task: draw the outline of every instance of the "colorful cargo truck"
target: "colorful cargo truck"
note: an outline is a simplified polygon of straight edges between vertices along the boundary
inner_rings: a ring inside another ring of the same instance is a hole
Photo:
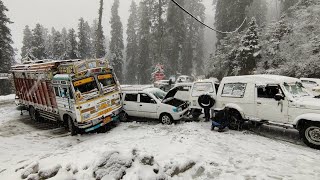
[[[122,106],[120,99],[120,86],[115,74],[109,66],[107,61],[101,60],[64,60],[48,61],[44,60],[26,64],[20,64],[12,67],[12,73],[19,105],[25,107],[29,112],[31,119],[38,120],[42,118],[63,123],[68,128],[72,135],[84,132],[88,132],[103,127],[107,124],[118,119],[119,113],[121,112]]]

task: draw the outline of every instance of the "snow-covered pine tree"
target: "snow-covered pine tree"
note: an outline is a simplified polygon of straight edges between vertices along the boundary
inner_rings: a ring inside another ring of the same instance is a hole
[[[268,8],[266,0],[254,0],[251,4],[250,6],[247,6],[246,11],[246,15],[248,19],[252,19],[250,18],[255,17],[257,24],[260,26],[267,22],[267,14]]]
[[[218,30],[225,31],[233,31],[241,25],[246,16],[246,7],[250,6],[253,0],[237,0],[239,1],[231,0],[214,0],[212,1],[217,1],[216,6],[215,22],[215,26]],[[225,38],[225,34],[218,33],[217,35],[218,43],[224,36]],[[242,30],[246,28],[246,26],[244,26],[239,30]]]
[[[260,54],[260,50],[261,48],[259,44],[258,27],[255,19],[254,16],[249,24],[248,30],[242,38],[240,48],[238,49],[239,53],[239,59],[240,73],[241,75],[252,74],[254,70],[256,67],[258,61],[261,57]]]
[[[39,60],[47,58],[45,45],[45,41],[44,37],[45,37],[44,33],[44,29],[42,25],[38,23],[34,29],[33,30],[33,34],[32,49],[32,53],[35,58]]]
[[[79,30],[78,34],[79,42],[78,46],[79,54],[79,58],[84,59],[88,59],[92,57],[91,46],[90,29],[90,27],[87,21],[86,23],[83,18],[80,18],[79,21],[78,30]]]
[[[150,16],[148,7],[147,0],[144,0],[140,2],[139,7],[139,22],[138,37],[139,41],[138,46],[139,44],[139,54],[137,66],[138,79],[138,83],[141,84],[146,84],[150,83],[150,79],[151,79],[150,75],[152,70],[151,68],[152,64],[150,58],[150,49],[149,44],[150,46],[150,26],[151,28]]]
[[[138,23],[137,4],[133,0],[130,7],[130,15],[128,20],[127,29],[126,34],[127,32],[127,43],[126,52],[127,70],[125,78],[126,80],[125,82],[130,84],[134,84],[138,83],[137,80],[137,71],[138,71],[137,67],[138,59],[137,61],[138,55],[138,44],[137,33]]]
[[[106,53],[105,50],[104,41],[105,39],[103,31],[102,23],[103,5],[103,0],[100,0],[99,16],[99,20],[97,29],[95,31],[94,48],[95,56],[96,58],[100,58],[104,57]]]
[[[1,0],[0,1],[0,51],[0,73],[8,73],[10,69],[11,65],[14,60],[14,51],[11,45],[14,42],[12,42],[10,29],[8,28],[8,24],[12,23],[8,17],[7,18],[6,13],[8,10]],[[11,86],[9,81],[7,80],[0,80],[1,87],[0,88],[0,95],[8,94],[11,93]]]
[[[185,42],[186,37],[186,33],[185,20],[184,12],[179,9],[174,3],[170,1],[169,4],[168,8],[167,21],[167,31],[168,35],[167,50],[166,54],[167,54],[168,63],[167,68],[168,66],[168,71],[170,75],[176,75],[181,69],[181,64],[182,58],[181,56],[182,52],[182,48]],[[181,6],[185,6],[185,0],[177,0],[177,1]]]
[[[73,28],[69,30],[67,40],[67,48],[68,58],[71,59],[77,59],[78,57],[78,45],[76,39],[76,34],[74,29]]]
[[[61,58],[61,59],[65,60],[70,59],[68,53],[68,33],[66,28],[63,28],[61,32],[61,39],[63,46],[63,52]]]
[[[192,70],[195,70],[196,75],[201,75],[203,70],[203,61],[204,55],[203,48],[204,38],[203,40],[204,32],[204,27],[199,23],[189,16],[186,16],[186,37],[185,42],[183,45],[183,53],[182,70],[182,74],[190,75],[192,74]],[[186,8],[189,12],[197,17],[203,22],[204,22],[205,16],[204,11],[205,13],[205,8],[202,2],[202,0],[194,0],[192,1],[186,1]]]
[[[123,52],[124,48],[123,37],[123,28],[120,17],[118,13],[119,5],[119,0],[115,0],[111,10],[111,22],[110,20],[111,28],[111,36],[110,49],[111,59],[111,63],[119,80],[123,82]]]
[[[32,42],[33,38],[32,33],[28,25],[26,26],[25,27],[25,28],[23,32],[24,36],[23,39],[23,45],[21,49],[21,55],[22,59],[29,59],[31,54],[32,46]]]
[[[58,60],[63,58],[64,48],[64,46],[61,33],[58,31],[52,31],[53,46],[53,50],[52,55],[53,55],[53,59]]]

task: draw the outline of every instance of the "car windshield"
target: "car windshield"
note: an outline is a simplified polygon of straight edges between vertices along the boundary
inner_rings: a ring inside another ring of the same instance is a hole
[[[301,83],[297,82],[298,83],[293,83],[291,84],[285,83],[284,86],[289,93],[292,94],[293,97],[298,97],[311,96],[306,89],[305,89]]]
[[[195,83],[192,90],[192,96],[195,97],[205,94],[209,93],[213,93],[214,91],[212,83],[206,82],[198,82],[200,83]]]
[[[159,89],[155,90],[154,90],[151,92],[157,99],[162,100],[165,98],[166,94],[165,92]]]

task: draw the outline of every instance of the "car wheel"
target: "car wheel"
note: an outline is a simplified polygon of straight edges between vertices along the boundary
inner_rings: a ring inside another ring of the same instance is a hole
[[[32,105],[29,109],[29,113],[32,120],[35,121],[39,121],[39,117],[38,113]]]
[[[244,122],[239,112],[235,110],[230,110],[228,114],[229,117],[227,117],[229,121],[229,129],[234,130],[241,130]]]
[[[123,111],[123,113],[122,111],[119,115],[119,118],[121,122],[127,122],[128,120],[128,114]]]
[[[301,127],[300,134],[302,137],[305,144],[312,148],[319,149],[320,149],[320,123],[310,122],[308,123],[306,123],[302,129]]]
[[[73,136],[77,135],[77,127],[75,126],[73,121],[71,117],[69,115],[67,122],[68,120],[68,125],[69,131],[71,134],[71,136]]]
[[[160,120],[162,124],[171,125],[173,121],[172,117],[170,116],[172,115],[167,114],[163,114],[162,116],[161,114]]]

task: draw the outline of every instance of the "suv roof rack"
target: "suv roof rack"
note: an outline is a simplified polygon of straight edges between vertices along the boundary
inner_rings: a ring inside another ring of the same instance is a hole
[[[153,88],[155,86],[151,85],[121,85],[121,90],[124,91],[142,91],[149,88]]]

